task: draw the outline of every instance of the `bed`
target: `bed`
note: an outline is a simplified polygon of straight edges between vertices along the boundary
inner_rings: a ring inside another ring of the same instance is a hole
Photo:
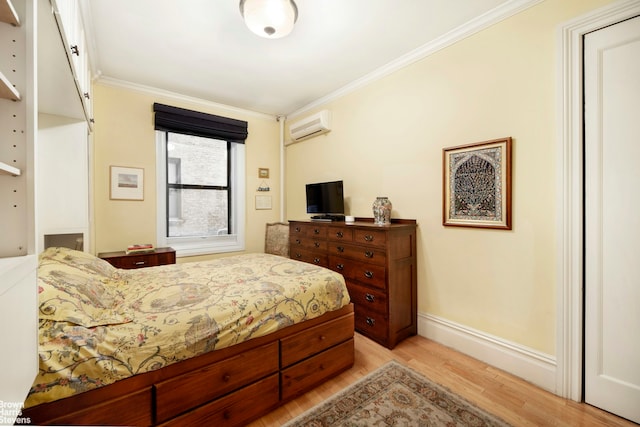
[[[270,254],[244,254],[203,262],[176,264],[132,270],[121,270],[90,254],[63,248],[49,248],[40,255],[38,274],[39,308],[39,373],[26,399],[22,417],[34,424],[129,425],[165,425],[206,424],[243,425],[354,365],[353,308],[342,276],[327,269]]]

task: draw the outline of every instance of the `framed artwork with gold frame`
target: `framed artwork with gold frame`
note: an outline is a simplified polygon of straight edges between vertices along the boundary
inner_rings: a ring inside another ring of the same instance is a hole
[[[512,191],[511,176],[512,137],[498,139],[447,148],[443,149],[443,226],[452,226],[489,228],[510,230],[512,226],[511,191]]]

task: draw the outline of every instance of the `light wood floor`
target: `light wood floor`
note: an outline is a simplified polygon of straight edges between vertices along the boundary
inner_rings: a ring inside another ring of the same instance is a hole
[[[556,396],[512,375],[422,337],[416,336],[403,341],[391,351],[356,333],[355,344],[355,363],[353,368],[294,400],[251,424],[249,427],[279,426],[321,402],[387,362],[394,359],[420,372],[425,376],[457,393],[472,402],[515,426],[638,426],[638,425],[586,404],[574,402]]]

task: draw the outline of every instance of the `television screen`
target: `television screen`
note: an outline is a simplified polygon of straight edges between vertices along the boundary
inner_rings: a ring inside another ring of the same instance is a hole
[[[306,185],[306,193],[307,213],[314,214],[333,214],[344,215],[343,181],[335,181],[331,182],[315,183]]]

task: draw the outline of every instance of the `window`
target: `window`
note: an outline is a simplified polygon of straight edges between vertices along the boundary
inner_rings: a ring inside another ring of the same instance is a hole
[[[235,135],[222,134],[218,137],[211,133],[195,132],[174,126],[163,126],[163,120],[158,112],[161,107],[177,110],[182,115],[185,110],[155,104],[156,119],[158,224],[158,245],[174,247],[180,256],[244,250],[245,174],[245,144],[233,141]],[[195,112],[191,112],[200,116],[226,119]]]

